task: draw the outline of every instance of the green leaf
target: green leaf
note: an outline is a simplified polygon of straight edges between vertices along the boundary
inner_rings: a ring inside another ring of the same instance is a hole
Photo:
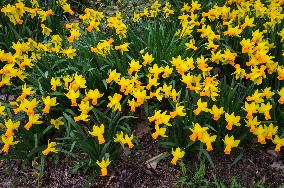
[[[236,164],[242,159],[244,153],[243,149],[241,152],[234,160],[230,165],[230,168]]]
[[[202,152],[209,162],[212,168],[215,168],[215,166],[213,162],[211,157],[207,151],[202,148]]]

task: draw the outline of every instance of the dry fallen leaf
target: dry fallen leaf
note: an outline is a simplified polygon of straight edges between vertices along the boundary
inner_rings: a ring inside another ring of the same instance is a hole
[[[152,129],[148,126],[147,125],[146,121],[141,121],[143,122],[138,123],[135,130],[136,136],[136,138],[140,139],[141,138],[151,130]]]
[[[274,150],[267,150],[267,153],[274,158],[277,158],[279,156],[278,152],[277,152]]]
[[[163,152],[165,153],[162,153],[146,161],[145,163],[147,166],[147,168],[157,169],[156,168],[159,161],[160,161],[168,156],[168,152]]]
[[[283,170],[284,169],[284,165],[283,165],[282,161],[276,161],[278,162],[273,162],[273,164],[269,166],[272,168],[279,170]]]

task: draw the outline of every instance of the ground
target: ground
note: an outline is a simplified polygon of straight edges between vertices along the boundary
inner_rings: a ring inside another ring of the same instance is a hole
[[[144,143],[138,151],[111,164],[108,176],[104,177],[97,176],[94,170],[90,169],[86,170],[82,169],[73,174],[72,171],[74,163],[70,162],[70,159],[60,157],[57,164],[47,162],[43,177],[39,180],[36,176],[35,169],[31,166],[15,160],[9,160],[1,161],[0,166],[0,187],[34,187],[38,186],[43,187],[81,187],[85,186],[94,187],[117,187],[124,188],[135,187],[140,188],[145,187],[158,187],[162,188],[173,187],[184,187],[179,181],[182,176],[178,166],[171,165],[168,159],[161,160],[157,165],[157,169],[148,168],[145,162],[150,159],[164,152],[165,152],[158,144],[150,139],[149,135],[143,136]],[[213,181],[214,175],[218,179],[224,181],[228,180],[232,177],[237,177],[235,178],[247,187],[251,187],[252,185],[260,180],[264,181],[266,187],[277,187],[284,184],[284,174],[282,170],[271,167],[275,159],[272,155],[268,154],[266,150],[247,148],[242,157],[235,165],[230,168],[230,166],[238,155],[238,153],[228,156],[216,153],[211,154],[215,169],[206,163],[206,171],[205,178]],[[194,173],[199,163],[197,156],[190,156],[191,161],[187,163],[188,175]]]

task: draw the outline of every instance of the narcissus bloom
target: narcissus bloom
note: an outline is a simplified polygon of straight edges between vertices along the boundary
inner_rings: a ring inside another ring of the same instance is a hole
[[[267,129],[265,126],[261,125],[257,127],[255,132],[254,133],[256,136],[257,134],[257,141],[262,144],[266,144],[266,142],[267,132],[268,134]]]
[[[134,137],[133,133],[131,136],[130,136],[126,134],[125,135],[125,141],[127,144],[129,148],[133,148],[134,146],[132,142],[132,141]]]
[[[146,54],[142,56],[143,60],[144,60],[142,64],[144,65],[142,66],[147,66],[145,65],[152,63],[154,60],[153,56],[147,52]]]
[[[257,119],[257,115],[254,119],[251,119],[247,121],[245,120],[247,128],[248,127],[250,127],[250,132],[255,133],[255,131],[256,131],[258,126],[259,126],[261,122],[260,123]]]
[[[250,102],[251,101],[253,101],[258,104],[259,103],[260,103],[264,102],[263,98],[263,94],[258,92],[260,91],[258,90],[259,89],[255,90],[254,94],[251,96],[249,96],[245,99]]]
[[[113,112],[114,111],[118,110],[121,111],[121,108],[120,101],[122,97],[122,95],[116,93],[112,96],[108,96],[108,97],[110,101],[107,106],[107,107],[112,108]]]
[[[43,103],[44,101],[45,106],[43,110],[43,114],[44,113],[48,114],[50,110],[50,108],[55,106],[59,103],[56,103],[56,97],[52,97],[52,98],[49,96],[45,97],[46,98],[42,97]]]
[[[128,44],[130,43],[124,43],[124,44],[117,46],[115,46],[115,50],[117,50],[121,51],[122,55],[124,51],[125,52],[129,51],[128,47],[130,45]]]
[[[167,78],[168,77],[172,74],[173,70],[173,68],[170,68],[167,64],[167,66],[163,68],[163,72],[164,72],[162,75],[163,78]]]
[[[129,64],[130,68],[128,69],[128,73],[131,74],[134,72],[136,72],[140,70],[142,66],[142,65],[139,64],[139,61],[135,61],[133,58]]]
[[[78,99],[80,95],[80,91],[78,91],[80,90],[76,91],[70,87],[68,92],[69,93],[65,94],[67,98],[71,100],[71,106],[75,106],[79,105],[77,103],[77,97]]]
[[[101,168],[101,174],[102,176],[106,176],[107,174],[107,168],[110,164],[110,160],[108,159],[104,160],[106,159],[102,159],[102,161],[100,162],[97,160],[96,164]]]
[[[114,41],[114,39],[110,38],[112,39],[106,40],[100,40],[100,41],[97,45],[96,47],[92,47],[91,50],[91,51],[100,55],[105,58],[106,58],[107,55],[109,55],[112,48],[112,44]]]
[[[278,77],[278,80],[284,80],[284,66],[278,66],[277,69],[278,75],[277,79]]]
[[[76,91],[80,88],[84,88],[88,87],[86,85],[86,80],[82,75],[78,75],[77,72],[74,76],[73,80],[70,84],[70,88],[71,86],[73,90]]]
[[[219,108],[215,105],[213,105],[211,110],[208,111],[213,115],[213,119],[216,121],[220,118],[220,114],[221,116],[224,112],[223,107]]]
[[[271,87],[267,87],[263,90],[262,95],[262,96],[268,98],[266,99],[271,99],[274,95],[275,93],[271,91]]]
[[[176,150],[172,149],[173,160],[172,158],[171,163],[174,165],[176,165],[177,161],[183,158],[185,154],[184,150],[183,152],[178,146],[178,148],[174,149]]]
[[[274,125],[271,123],[270,122],[269,126],[266,126],[265,124],[264,128],[266,129],[267,134],[266,139],[272,139],[272,136],[276,135],[278,130],[278,126]]]
[[[70,4],[67,3],[67,0],[62,0],[58,1],[58,2],[63,10],[65,11],[63,12],[67,12],[71,15],[75,14],[73,13],[75,12],[71,9]]]
[[[232,73],[233,76],[234,74],[237,80],[239,79],[243,79],[246,75],[246,74],[245,70],[241,68],[239,64],[235,64],[234,66],[236,70],[234,71],[236,72]]]
[[[197,103],[197,107],[198,105],[197,109],[196,109],[193,111],[195,115],[200,115],[198,114],[202,111],[207,112],[210,110],[207,108],[207,102],[202,102],[201,99],[202,98],[200,98]]]
[[[42,32],[44,35],[49,36],[52,31],[51,29],[47,27],[43,24],[41,24]]]
[[[74,119],[76,122],[79,121],[89,121],[89,114],[88,116],[89,111],[93,109],[93,106],[90,105],[89,101],[86,102],[82,101],[81,102],[79,106],[79,111],[81,111],[81,114],[78,116],[74,117]]]
[[[122,144],[122,145],[127,144],[129,148],[135,147],[134,146],[132,142],[133,138],[134,140],[134,136],[133,134],[130,136],[126,134],[124,134],[121,130],[120,134],[116,134],[116,137],[114,138],[114,142],[118,142]]]
[[[284,87],[282,87],[278,93],[280,97],[278,101],[280,104],[284,104]]]
[[[195,41],[194,40],[190,40],[187,44],[186,42],[185,45],[189,51],[189,49],[191,49],[195,51],[197,50],[197,47],[195,45]]]
[[[212,143],[213,142],[216,140],[217,136],[218,135],[214,135],[210,136],[206,131],[203,135],[203,137],[199,140],[203,143],[206,144],[206,149],[208,152],[213,150]]]
[[[271,119],[270,112],[271,108],[272,110],[272,105],[268,102],[267,104],[261,103],[261,104],[258,110],[260,114],[261,113],[264,114],[265,118],[265,120],[270,120]]]
[[[52,77],[51,82],[50,82],[52,87],[50,88],[54,91],[56,91],[57,87],[62,85],[62,84],[59,78],[56,78]]]
[[[170,112],[170,114],[171,118],[175,118],[177,116],[184,116],[187,114],[185,113],[184,112],[184,106],[180,106],[177,104],[176,103],[175,110],[176,111]]]
[[[30,117],[30,115],[34,115],[35,114],[35,110],[34,110],[37,106],[39,103],[36,98],[34,98],[30,101],[26,100],[24,100],[25,106],[24,104],[25,108],[24,110]]]
[[[44,155],[47,155],[51,152],[58,153],[58,150],[54,147],[58,144],[55,142],[49,142],[48,140],[48,145],[46,149],[42,151],[43,156]]]
[[[24,128],[27,130],[28,130],[33,126],[31,125],[42,124],[43,122],[44,121],[39,121],[40,117],[40,115],[38,114],[33,115],[27,116],[29,117],[29,121],[25,124]]]
[[[190,128],[190,130],[192,133],[189,138],[191,139],[189,140],[196,141],[196,139],[201,140],[203,139],[205,133],[206,135],[208,128],[209,127],[202,127],[197,123],[194,124],[193,122],[193,128]]]
[[[284,138],[281,138],[277,135],[276,134],[272,142],[276,145],[275,147],[275,151],[280,152],[281,147],[283,147],[284,145]]]
[[[239,28],[239,26],[233,27],[229,26],[227,31],[223,32],[225,36],[231,36],[229,37],[235,36],[236,37],[240,37],[241,32],[242,34],[242,29]]]
[[[134,98],[131,100],[128,99],[128,104],[130,108],[131,111],[134,112],[135,112],[137,106],[138,107],[139,106],[137,102],[136,102]]]
[[[244,109],[247,113],[247,114],[246,118],[249,119],[253,119],[253,113],[257,113],[258,111],[259,106],[254,102],[250,103],[245,102],[245,106]]]
[[[7,137],[13,136],[13,131],[17,129],[18,129],[18,128],[20,125],[20,121],[13,122],[10,118],[8,121],[5,121],[5,126],[6,130],[5,135]]]
[[[106,79],[106,83],[111,83],[113,81],[118,82],[120,78],[120,76],[121,74],[116,72],[116,68],[115,70],[112,70],[109,74],[108,78]]]
[[[98,139],[99,144],[101,144],[105,143],[105,140],[103,135],[104,133],[104,124],[99,125],[101,126],[93,125],[93,129],[91,133],[89,130],[89,135],[90,133],[93,137],[97,137]]]
[[[233,126],[233,125],[238,126],[240,126],[239,120],[240,122],[240,116],[236,116],[235,117],[234,112],[231,114],[225,113],[225,119],[227,122],[228,123],[226,127],[228,130],[232,130]]]
[[[103,94],[98,91],[100,90],[96,89],[94,90],[89,90],[86,94],[86,95],[83,100],[85,102],[89,101],[87,100],[92,100],[92,104],[95,105],[97,105],[97,100],[103,96]]]
[[[2,149],[3,152],[8,153],[8,151],[11,145],[12,146],[16,144],[20,142],[18,141],[13,141],[14,137],[13,139],[13,136],[9,136],[7,137],[4,135],[2,135],[2,141],[4,145]]]
[[[51,126],[52,125],[57,129],[59,129],[60,126],[65,124],[64,123],[63,120],[62,122],[63,117],[60,117],[56,119],[51,119],[50,122]]]
[[[1,106],[1,102],[0,104],[0,115],[4,117],[5,116],[7,115],[5,111],[6,107],[5,106]]]
[[[155,124],[155,125],[159,125],[164,124],[168,126],[172,126],[171,125],[169,122],[171,118],[171,116],[166,114],[167,113],[166,111],[161,113],[161,110],[155,111],[155,114],[152,116],[148,117],[149,122],[153,122],[154,120]]]
[[[25,83],[22,87],[22,94],[17,98],[23,100],[28,96],[33,95],[35,92],[32,87],[27,87],[27,86]]]
[[[167,128],[159,127],[159,125],[155,125],[155,132],[151,134],[151,135],[153,139],[157,139],[159,135],[160,136],[163,137],[167,137],[167,135],[165,135]]]
[[[224,153],[226,154],[230,154],[232,148],[237,147],[239,145],[240,141],[241,140],[235,140],[233,134],[230,138],[227,134],[225,137],[224,143],[226,147],[225,148]]]

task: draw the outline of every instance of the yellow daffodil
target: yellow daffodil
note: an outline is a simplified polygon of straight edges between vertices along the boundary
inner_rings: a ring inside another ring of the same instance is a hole
[[[102,176],[106,176],[107,174],[107,168],[110,164],[110,160],[108,159],[104,160],[106,159],[102,159],[100,163],[97,159],[96,165],[97,164],[101,169],[101,174]]]
[[[193,111],[195,115],[199,115],[201,111],[208,112],[209,110],[207,107],[207,102],[202,102],[201,99],[202,98],[200,98],[197,103],[197,109],[196,109]]]
[[[205,133],[206,135],[208,128],[209,127],[202,127],[197,123],[194,124],[193,122],[193,128],[190,128],[190,130],[192,133],[189,138],[191,139],[189,140],[196,141],[196,139],[201,140],[203,139]]]
[[[25,83],[22,87],[22,94],[17,98],[23,100],[28,96],[33,95],[35,92],[32,87],[27,87],[27,86]]]
[[[147,66],[145,65],[152,63],[154,60],[153,56],[147,52],[146,54],[142,56],[143,60],[144,60],[142,64],[144,65],[142,66]]]
[[[265,124],[264,128],[266,129],[267,134],[266,139],[270,139],[271,140],[273,135],[277,134],[278,128],[278,126],[274,126],[271,122],[269,125],[270,126],[266,126]]]
[[[259,106],[254,102],[250,103],[245,102],[245,106],[244,109],[247,113],[247,114],[246,118],[249,119],[253,119],[253,113],[257,113],[258,111]]]
[[[4,135],[2,135],[2,141],[4,145],[2,149],[2,150],[4,153],[8,153],[10,146],[12,146],[20,142],[18,141],[13,141],[14,137],[13,139],[13,136],[9,136],[7,137]]]
[[[280,97],[278,101],[280,105],[281,104],[284,104],[284,87],[282,87],[278,93]]]
[[[56,91],[56,89],[57,87],[62,85],[60,79],[58,78],[53,78],[52,76],[51,83],[50,81],[52,88],[50,88],[54,91]]]
[[[205,132],[200,140],[202,143],[206,144],[206,149],[208,152],[213,150],[212,143],[213,142],[216,140],[217,136],[218,135],[214,135],[210,136],[207,132]]]
[[[121,51],[122,55],[124,51],[125,52],[129,51],[128,47],[130,45],[128,44],[130,43],[124,43],[124,44],[117,46],[115,46],[115,50],[117,50]]]
[[[272,110],[272,105],[268,102],[267,104],[261,103],[261,104],[258,110],[260,112],[258,113],[263,113],[265,117],[265,120],[270,120],[271,119],[270,112],[271,108]]]
[[[20,121],[13,122],[10,118],[8,121],[5,121],[5,126],[6,130],[5,135],[7,137],[13,136],[13,131],[17,129],[18,129],[18,128],[20,125]]]
[[[86,94],[86,95],[83,100],[85,102],[89,100],[92,100],[92,104],[95,105],[97,105],[97,100],[103,96],[103,94],[98,91],[100,90],[96,89],[94,90],[89,90]]]
[[[129,138],[129,135],[125,134],[121,131],[120,134],[116,134],[116,137],[114,138],[114,142],[118,142],[122,144],[122,145],[127,144],[129,148],[132,148],[134,146],[132,142],[133,138],[134,140],[134,135],[132,134]]]
[[[275,151],[280,152],[281,147],[283,147],[284,145],[284,138],[281,138],[277,135],[276,134],[272,142],[276,145],[275,147]]]
[[[104,124],[99,125],[101,126],[94,125],[93,128],[92,132],[89,131],[89,135],[90,133],[93,137],[97,137],[98,139],[99,144],[101,144],[105,143],[104,134],[103,136],[104,132],[104,128],[105,130],[104,125]]]
[[[153,139],[157,139],[159,136],[163,137],[167,137],[167,135],[165,135],[166,133],[167,128],[160,127],[157,125],[155,125],[155,132],[151,134],[151,135]]]
[[[178,148],[174,149],[176,150],[172,149],[173,160],[172,158],[171,163],[174,165],[176,165],[177,161],[183,158],[185,154],[184,150],[183,152],[178,146]]]
[[[31,125],[42,124],[43,122],[44,121],[39,121],[40,117],[40,115],[38,114],[34,114],[36,115],[32,115],[28,116],[29,120],[25,125],[24,127],[27,131],[28,130],[33,126]]]
[[[170,113],[171,118],[175,118],[177,116],[184,116],[187,114],[185,113],[184,112],[184,106],[180,106],[177,104],[176,103],[175,111],[171,112]]]
[[[51,119],[50,122],[50,124],[54,126],[56,129],[61,129],[59,127],[62,125],[64,125],[64,122],[62,121],[63,117],[60,117],[56,119]]]
[[[50,152],[57,153],[58,153],[58,150],[54,147],[58,144],[55,142],[49,142],[48,140],[48,145],[46,149],[42,151],[43,156],[44,155],[48,155]]]
[[[111,83],[113,81],[118,82],[120,78],[120,73],[118,73],[117,74],[116,69],[112,71],[111,71],[108,78],[106,79],[106,83]]]
[[[65,94],[67,98],[71,100],[71,106],[77,106],[77,98],[79,98],[80,94],[79,90],[77,91],[76,91],[70,87],[68,92],[69,93]]]
[[[224,112],[223,107],[219,108],[215,105],[214,105],[211,107],[213,108],[208,111],[213,115],[213,119],[216,121],[220,118],[220,114],[221,116]]]
[[[258,142],[262,144],[266,144],[266,140],[265,140],[267,136],[268,132],[267,131],[267,127],[266,127],[262,125],[260,125],[260,127],[259,125],[254,133],[256,135],[257,135]]]
[[[48,114],[50,110],[50,108],[55,106],[59,103],[56,103],[56,97],[52,97],[52,98],[49,96],[45,97],[46,98],[42,97],[43,103],[44,101],[45,106],[43,110],[43,114],[44,113]]]
[[[240,126],[239,120],[240,122],[240,116],[235,116],[234,112],[231,114],[225,113],[225,119],[227,123],[228,123],[226,127],[228,130],[232,130],[233,126],[233,125],[238,126]]]
[[[107,107],[112,108],[113,111],[121,111],[121,108],[120,101],[122,97],[122,95],[116,93],[112,96],[108,96],[108,97],[110,101],[107,106]]]
[[[234,136],[230,136],[226,135],[224,140],[225,148],[224,153],[228,155],[229,154],[231,153],[231,149],[238,146],[240,142],[240,140],[235,140]]]

